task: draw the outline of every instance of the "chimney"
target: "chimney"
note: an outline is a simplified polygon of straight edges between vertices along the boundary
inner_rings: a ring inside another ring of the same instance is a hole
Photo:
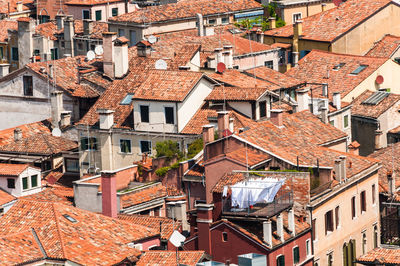
[[[360,145],[357,141],[353,141],[353,142],[349,144],[348,149],[349,149],[349,153],[357,155],[359,155],[359,149]]]
[[[10,64],[5,63],[1,63],[0,66],[0,78],[5,76],[9,74],[9,70]],[[0,59],[1,61],[1,57]]]
[[[326,107],[322,107],[321,112],[321,121],[326,124],[328,123],[328,108]]]
[[[73,112],[69,111],[62,111],[61,114],[61,122],[60,120],[61,127],[65,127],[71,125],[71,113]]]
[[[215,66],[215,70],[217,73],[217,67],[218,63],[222,62],[222,63],[224,62],[222,50],[224,49],[221,48],[215,48],[214,51],[214,56],[216,61]]]
[[[342,109],[341,108],[341,96],[339,92],[334,92],[333,95],[333,104],[337,109],[338,110]]]
[[[121,38],[117,38],[114,42],[114,50],[115,54],[114,59],[115,59],[114,63],[115,75],[116,78],[120,78],[124,77],[127,73],[129,68],[128,45],[129,40],[128,39],[124,37],[119,37]]]
[[[336,180],[339,181],[340,183],[344,180],[343,179],[341,175],[341,160],[339,159],[335,159],[334,172],[335,170]]]
[[[296,98],[298,106],[298,112],[300,112],[304,110],[309,110],[309,97],[308,93],[310,89],[307,86],[306,88],[299,90],[296,91]]]
[[[65,15],[63,15],[59,14],[55,16],[56,18],[57,30],[60,30],[64,28],[64,23]]]
[[[226,66],[226,68],[231,69],[233,68],[233,46],[231,45],[225,45],[223,46],[224,52],[224,62]]]
[[[344,179],[344,182],[347,178],[346,172],[347,168],[346,160],[346,156],[342,155],[338,158],[341,160],[340,167],[340,173],[341,173],[340,175],[343,181]]]
[[[105,109],[97,109],[97,113],[99,113],[100,129],[107,130],[111,129],[113,127],[114,123],[114,112],[113,110]]]
[[[49,71],[48,74],[49,78],[53,79],[54,75],[54,71],[53,66],[50,62],[48,66],[49,67]]]
[[[291,235],[293,238],[296,234],[295,229],[295,219],[294,212],[293,208],[288,211],[288,226],[290,233],[291,231]]]
[[[230,118],[229,119],[229,129],[232,134],[234,131],[234,118],[232,117]]]
[[[270,17],[268,18],[269,22],[269,29],[275,29],[276,27],[276,18],[274,17]]]
[[[281,212],[277,217],[277,233],[279,237],[281,242],[283,243],[284,241],[284,235],[283,220],[283,216]]]
[[[102,199],[102,214],[116,219],[118,211],[117,206],[117,200],[116,177],[116,172],[114,171],[102,171],[101,173],[101,177]]]
[[[303,22],[302,20],[295,21],[297,22],[293,24],[293,33],[294,31],[293,40],[293,65],[296,66],[297,66],[299,58],[299,38],[301,37],[302,33]]]
[[[204,20],[202,14],[198,13],[196,15],[197,22],[198,36],[203,37],[201,36],[205,36],[204,33]]]
[[[61,91],[55,91],[51,93],[51,103],[52,123],[52,127],[54,128],[58,128],[60,127],[61,113],[63,110],[63,92]]]
[[[227,130],[229,130],[229,112],[227,111],[219,111],[218,113],[217,111],[218,119],[218,137],[221,138],[222,138],[228,135]]]
[[[322,12],[326,11],[326,3],[323,3],[322,2],[321,7]]]
[[[214,141],[214,126],[209,124],[210,125],[204,125],[203,128],[203,145],[205,146],[206,144],[211,142]]]
[[[22,138],[22,130],[19,128],[15,128],[14,131],[14,141],[20,141]]]
[[[382,130],[378,130],[380,129],[376,130],[375,131],[375,150],[379,150],[379,149],[383,148],[383,139],[382,141],[383,134]]]
[[[283,111],[280,109],[272,109],[271,112],[271,117],[270,119],[273,124],[278,127],[283,127]]]
[[[67,15],[64,21],[64,35],[65,45],[64,54],[71,54],[72,57],[74,57],[74,40],[73,38],[75,34],[74,29],[74,23],[73,16],[71,15]]]
[[[17,4],[17,12],[22,12],[23,10],[23,2],[22,1],[18,1]]]
[[[18,48],[19,62],[19,66],[21,67],[29,63],[31,63],[31,59],[33,55],[33,44],[34,24],[35,24],[34,20],[32,20],[28,18],[19,18],[18,21]]]
[[[323,84],[322,85],[322,96],[327,97],[328,97],[328,85],[329,84],[325,83]]]
[[[103,56],[103,70],[105,75],[111,78],[114,78],[114,41],[116,38],[116,33],[114,32],[106,32],[104,33],[103,34],[103,51],[104,49]]]
[[[145,57],[149,56],[151,53],[151,44],[147,41],[142,40],[136,44],[137,48],[137,52],[138,56]]]
[[[93,23],[92,23],[93,21],[89,19],[84,19],[83,22],[83,34],[86,35],[90,35],[93,31]]]
[[[270,247],[272,247],[272,222],[269,220],[263,222],[263,239],[266,244]]]
[[[394,175],[390,170],[387,174],[388,186],[388,191],[391,197],[392,196],[393,196],[396,190],[395,179],[394,180]]]

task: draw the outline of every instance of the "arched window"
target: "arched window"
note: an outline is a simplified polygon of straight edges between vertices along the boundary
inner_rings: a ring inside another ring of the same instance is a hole
[[[351,239],[353,240],[350,240],[349,245],[349,252],[348,252],[350,260],[349,265],[350,266],[355,266],[356,264],[355,265],[356,255],[356,243],[355,239]]]
[[[373,238],[374,244],[374,248],[377,248],[378,246],[378,230],[377,225],[374,225],[374,231],[373,235],[374,233]]]
[[[348,247],[347,243],[344,243],[343,248],[343,266],[349,266],[348,261],[349,257],[348,259]]]
[[[362,236],[362,249],[363,255],[366,253],[367,249],[367,240],[366,233],[363,233]]]

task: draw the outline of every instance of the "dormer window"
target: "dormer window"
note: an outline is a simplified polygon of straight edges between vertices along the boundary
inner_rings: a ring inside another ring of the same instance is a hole
[[[333,70],[337,70],[336,71],[342,68],[345,64],[346,63],[340,63],[336,65],[333,67]]]
[[[354,71],[349,74],[353,75],[357,75],[369,66],[365,65],[361,65],[357,67]]]

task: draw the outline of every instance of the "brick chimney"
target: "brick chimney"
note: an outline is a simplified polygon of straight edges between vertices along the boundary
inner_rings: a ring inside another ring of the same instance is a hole
[[[98,114],[99,112],[100,129],[108,130],[112,128],[114,123],[114,110],[104,109],[97,109]]]
[[[28,18],[19,18],[18,21],[18,47],[19,63],[20,67],[21,67],[29,63],[31,63],[31,58],[33,55],[33,41],[34,27],[35,23],[34,20],[32,20]]]
[[[275,29],[276,27],[276,18],[274,17],[270,17],[268,18],[269,24],[269,29]]]
[[[379,150],[379,149],[383,148],[383,142],[382,137],[383,139],[383,134],[382,130],[378,130],[380,129],[376,130],[375,131],[375,150]]]
[[[201,36],[205,36],[204,33],[204,20],[202,14],[198,13],[196,14],[197,26],[198,32],[198,36],[203,37]]]
[[[214,126],[209,124],[210,125],[204,125],[203,128],[202,133],[203,131],[203,145],[205,146],[206,144],[211,142],[214,141]]]
[[[52,127],[55,128],[59,128],[60,124],[61,117],[61,113],[63,110],[63,92],[61,91],[55,91],[51,93],[51,105],[52,123]]]
[[[270,120],[275,126],[279,127],[283,127],[283,111],[280,109],[272,109],[271,112],[271,116]]]
[[[118,213],[117,202],[116,176],[116,172],[114,171],[102,171],[101,174],[102,199],[102,214],[109,217],[116,218]]]
[[[14,141],[16,141],[16,142],[21,140],[22,138],[22,130],[19,128],[15,128],[14,131]]]
[[[341,96],[339,92],[334,92],[333,95],[333,104],[336,108],[338,110],[342,109],[341,108]]]
[[[279,237],[281,242],[283,243],[284,241],[284,233],[283,216],[281,212],[277,217],[277,231],[278,237]]]
[[[299,55],[299,38],[301,37],[302,33],[303,26],[303,22],[302,20],[298,20],[297,22],[293,24],[293,33],[294,31],[293,40],[293,65],[296,66],[298,65]]]
[[[229,125],[229,112],[227,111],[219,111],[218,113],[217,111],[218,119],[218,137],[221,138],[222,138],[228,135]]]
[[[111,78],[115,78],[114,71],[114,41],[116,38],[116,33],[114,32],[107,32],[103,33],[103,51],[104,49],[103,56],[103,70],[105,75]]]
[[[298,106],[297,111],[299,112],[305,110],[309,110],[309,97],[308,93],[310,89],[307,86],[306,88],[299,90],[296,91],[296,99]]]
[[[263,239],[266,244],[270,247],[272,247],[272,224],[271,220],[268,220],[263,222]]]
[[[74,40],[73,38],[75,34],[74,29],[74,23],[73,16],[71,15],[67,15],[64,21],[64,35],[65,45],[64,54],[69,54],[73,57],[75,56],[74,51]]]
[[[128,39],[124,37],[119,37],[121,38],[117,38],[114,42],[114,54],[115,52],[114,60],[115,76],[116,78],[120,78],[124,77],[127,73],[129,68],[128,44],[129,40]]]

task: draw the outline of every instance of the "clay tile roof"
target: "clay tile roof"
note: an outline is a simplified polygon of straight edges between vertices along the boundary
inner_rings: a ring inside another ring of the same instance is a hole
[[[179,1],[178,3],[174,3],[158,6],[152,6],[114,17],[109,19],[112,23],[113,21],[120,22],[131,22],[140,24],[143,23],[152,23],[173,20],[187,18],[195,18],[196,13],[200,12],[204,16],[215,14],[229,13],[248,10],[258,10],[262,8],[260,4],[252,0],[235,0],[231,1],[219,0],[200,0],[198,1]]]
[[[400,37],[387,34],[382,39],[375,43],[373,47],[366,53],[366,56],[382,57],[391,58],[392,55],[398,50],[400,43]]]
[[[357,259],[357,262],[364,264],[364,263],[378,265],[376,264],[391,265],[399,265],[400,263],[400,251],[397,247],[395,248],[376,248],[361,256]]]
[[[265,88],[261,87],[246,87],[248,88],[242,87],[220,86],[216,86],[213,90],[206,98],[206,100],[221,100],[238,101],[255,101],[265,94],[266,90]]]
[[[22,197],[20,198],[26,200],[30,200],[42,202],[46,202],[61,203],[71,205],[73,205],[73,199],[74,195],[73,188],[66,187],[61,185],[50,185],[52,186],[47,186],[42,189],[42,191],[34,194]]]
[[[363,56],[350,55],[326,52],[327,51],[312,50],[309,54],[300,60],[298,66],[291,69],[286,73],[287,75],[298,79],[304,82],[315,83],[328,83],[329,93],[337,92],[341,93],[341,97],[343,98],[368,77],[370,76],[386,62],[391,59]],[[368,66],[357,75],[350,74],[355,70],[362,65]],[[334,71],[334,67],[342,63],[345,64],[339,69]]]
[[[244,163],[247,163],[249,167],[251,167],[272,158],[268,154],[252,149],[241,148],[225,154],[225,156]]]
[[[177,260],[175,251],[146,251],[140,258],[136,265],[139,266],[147,266],[156,265],[160,266],[165,265],[175,265]],[[195,265],[200,262],[203,257],[206,253],[203,251],[179,251],[179,260],[180,264],[187,265]]]
[[[65,5],[78,5],[89,6],[100,5],[104,5],[108,3],[112,3],[119,2],[125,3],[124,2],[123,0],[72,0],[67,2],[66,1]]]
[[[246,70],[245,73],[251,76],[255,76],[258,78],[272,83],[283,88],[293,87],[298,85],[302,83],[301,81],[295,78],[281,73],[270,68],[264,66],[260,66],[249,70]]]
[[[0,132],[0,146],[2,146],[8,144],[14,143],[14,130],[18,127],[21,130],[23,137],[27,138],[35,135],[41,133],[51,133],[51,130],[48,128],[52,125],[51,124],[49,120],[42,120],[44,121],[40,121],[27,124],[24,124],[17,127],[2,130]]]
[[[157,237],[157,232],[150,228],[138,225],[133,225],[124,221],[119,220],[73,207],[69,205],[58,203],[18,200],[11,208],[0,220],[0,236],[6,237],[12,234],[25,232],[34,229],[43,248],[49,258],[64,259],[69,260],[75,263],[85,265],[112,265],[120,262],[128,257],[141,255],[138,250],[128,246],[128,243],[136,242],[142,239],[153,237]],[[16,256],[15,255],[16,248],[0,245],[1,262]],[[23,256],[24,252],[19,255]]]
[[[362,103],[370,97],[375,94],[375,95],[382,92],[378,92],[366,91],[363,93],[353,101],[352,111],[352,115],[367,117],[377,119],[388,110],[392,107],[399,109],[399,105],[398,103],[400,100],[400,94],[387,93],[386,97],[376,104],[368,104]]]
[[[222,193],[223,191],[224,186],[226,186],[233,185],[246,179],[245,175],[243,173],[237,172],[233,172],[231,173],[227,173],[219,180],[218,181],[212,189],[211,191],[215,193]]]
[[[0,13],[5,14],[13,13],[17,12],[17,3],[21,1],[19,0],[0,0]],[[20,2],[24,3],[23,4],[23,11],[25,11],[29,10],[28,5],[32,2],[28,0],[25,0]],[[21,19],[30,19],[28,18],[18,18]],[[8,5],[10,5],[10,10],[8,9]]]
[[[5,19],[7,20],[0,20],[0,42],[8,42],[8,31],[11,30],[18,30],[18,22],[14,20],[9,20]]]
[[[161,198],[165,198],[167,195],[167,188],[160,183],[157,183],[157,184],[141,189],[124,194],[120,196],[120,201],[122,208],[125,208],[156,199]]]
[[[50,21],[52,22],[48,22],[40,24],[35,27],[35,33],[45,37],[47,37],[51,40],[57,40],[57,38],[55,35],[57,32],[57,26],[55,21]]]
[[[0,176],[19,176],[25,169],[29,167],[29,165],[27,164],[14,164],[4,163],[0,163]]]
[[[128,43],[129,42],[129,38],[128,40],[125,36],[123,36],[116,38],[114,41],[114,42],[119,43]]]
[[[391,3],[391,0],[377,0],[373,1],[367,0],[349,0],[339,5],[341,6],[302,19],[303,21],[303,31],[301,39],[313,40],[318,41],[332,42],[339,38]],[[293,25],[289,25],[264,32],[266,36],[287,37],[291,37],[293,34]]]
[[[147,78],[139,87],[135,92],[133,99],[151,100],[166,101],[171,101],[182,102],[195,86],[203,76],[203,74],[199,72],[183,71],[175,71],[157,70],[147,72]]]
[[[17,198],[5,191],[1,188],[0,189],[0,206],[1,206],[12,201],[17,199]]]
[[[171,218],[143,215],[129,214],[131,215],[125,214],[119,214],[118,219],[126,221],[131,223],[140,225],[152,228],[157,231],[160,235],[162,240],[168,240],[173,232],[174,230],[173,224],[175,223],[175,230],[176,230],[182,225],[178,222],[174,222]]]

